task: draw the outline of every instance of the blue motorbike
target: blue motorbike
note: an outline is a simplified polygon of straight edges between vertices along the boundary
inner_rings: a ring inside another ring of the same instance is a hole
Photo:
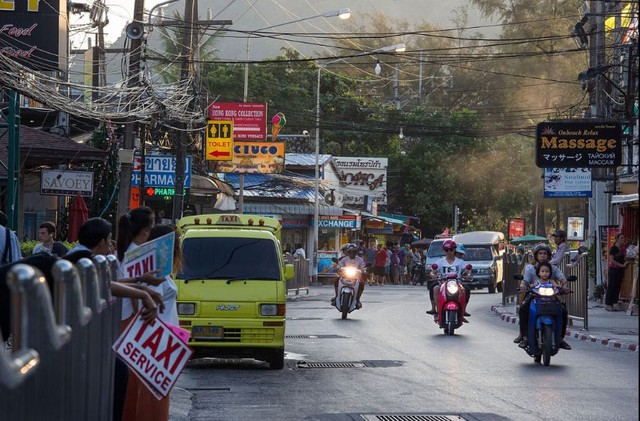
[[[563,309],[559,296],[565,293],[560,287],[549,283],[543,283],[537,285],[529,290],[531,297],[529,305],[529,317],[527,331],[528,335],[527,337],[528,341],[524,350],[532,357],[536,363],[542,362],[544,366],[549,366],[551,357],[557,354],[561,342],[563,337],[562,327]],[[576,280],[576,276],[570,276],[567,281],[572,282]],[[522,276],[517,275],[515,278],[521,280]]]

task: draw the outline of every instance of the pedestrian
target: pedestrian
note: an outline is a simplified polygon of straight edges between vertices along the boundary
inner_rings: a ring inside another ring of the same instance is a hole
[[[16,234],[6,226],[8,222],[8,218],[4,212],[0,211],[0,252],[2,257],[1,260],[0,265],[4,265],[8,263],[17,261],[22,259],[22,256],[20,247],[20,243]]]
[[[403,246],[398,245],[396,246],[398,257],[398,284],[404,284],[404,277],[405,279],[404,273],[406,269],[406,260],[405,262],[406,255],[405,250]]]
[[[552,235],[554,242],[556,246],[554,253],[549,261],[552,265],[557,266],[562,262],[566,254],[570,252],[570,249],[566,241],[566,232],[560,229],[555,231]]]
[[[386,251],[387,256],[387,260],[385,266],[385,275],[384,282],[386,282],[391,283],[392,279],[391,278],[391,259],[393,243],[389,242],[387,242],[385,251]]]
[[[144,205],[131,210],[119,218],[116,245],[117,258],[120,264],[118,278],[118,282],[126,284],[137,284],[144,283],[150,286],[160,285],[166,279],[155,277],[157,271],[150,271],[133,277],[126,273],[124,264],[126,252],[133,250],[148,241],[151,230],[155,223],[155,216],[153,211]],[[136,376],[129,376],[122,420],[127,421],[135,421],[140,419],[137,410],[137,399],[141,388],[146,388]],[[124,331],[135,316],[139,307],[138,300],[128,300],[123,301],[120,330]]]
[[[101,218],[97,217],[88,219],[80,228],[78,235],[78,244],[65,255],[64,259],[76,264],[81,258],[91,258],[96,255],[104,255],[111,254],[112,238],[112,227],[111,223]],[[154,291],[142,285],[128,285],[118,282],[110,282],[110,289],[112,294],[117,297],[140,300],[144,308],[141,315],[145,319],[150,320],[156,317],[158,308],[163,312],[166,312],[161,295]],[[129,378],[128,368],[120,358],[116,357],[115,361],[114,380],[113,421],[121,421]]]
[[[158,400],[147,388],[141,385],[136,388],[137,394],[128,392],[125,401],[125,420],[129,419],[140,421],[166,421],[169,417],[170,394]],[[177,307],[177,287],[171,275],[167,275],[164,282],[159,285],[148,287],[161,295],[164,306],[164,311],[157,317],[167,324],[175,326],[179,326]],[[150,231],[148,239],[150,241],[174,232],[173,265],[173,273],[179,272],[182,264],[182,256],[177,232],[174,226],[170,225],[155,225]]]
[[[293,254],[293,258],[296,259],[306,259],[306,253],[304,249],[300,243],[296,243],[295,246],[295,250]]]
[[[607,285],[605,299],[605,310],[610,311],[619,311],[618,302],[625,269],[631,261],[626,259],[624,246],[626,241],[624,234],[618,233],[615,237],[614,242],[608,253],[608,268]]]
[[[399,253],[395,245],[391,247],[390,264],[390,279],[393,284],[398,284],[400,277],[399,271],[400,265]]]
[[[414,262],[414,254],[409,244],[405,244],[404,247],[405,260],[404,277],[404,283],[410,283],[411,276],[413,268]]]
[[[373,284],[384,285],[385,275],[385,268],[388,257],[386,249],[384,248],[382,244],[377,244],[377,251],[374,258],[374,279]]]
[[[56,227],[54,223],[49,221],[46,221],[40,224],[38,234],[40,243],[33,248],[32,254],[45,253],[59,257],[63,256],[69,251],[62,242],[55,240],[56,234]]]

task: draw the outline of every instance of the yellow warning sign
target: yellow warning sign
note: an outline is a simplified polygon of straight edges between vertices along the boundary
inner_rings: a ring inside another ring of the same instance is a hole
[[[223,161],[229,161],[233,159],[233,120],[207,120],[206,137],[206,147],[205,154],[206,160]]]

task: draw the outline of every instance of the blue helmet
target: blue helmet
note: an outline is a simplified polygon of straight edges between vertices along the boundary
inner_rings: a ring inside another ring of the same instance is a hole
[[[460,244],[457,244],[456,247],[456,253],[459,253],[465,256],[466,252],[464,245]]]

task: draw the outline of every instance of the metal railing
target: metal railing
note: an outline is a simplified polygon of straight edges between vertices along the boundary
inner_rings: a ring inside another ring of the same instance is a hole
[[[16,264],[8,273],[7,280],[11,295],[11,328],[13,339],[12,350],[0,349],[0,413],[3,420],[112,420],[114,356],[111,346],[119,334],[120,302],[110,296],[109,282],[117,278],[117,262],[114,256],[96,256],[93,260],[81,258],[75,266],[66,260],[57,261],[52,269],[54,280],[53,300],[43,276],[36,268],[23,264]]]
[[[570,284],[572,293],[564,297],[571,325],[575,321],[582,321],[584,330],[588,330],[588,253],[581,254],[575,263],[570,263],[568,252],[565,257],[558,266],[566,277],[573,275],[577,276],[577,281]],[[513,275],[518,274],[523,274],[525,266],[533,262],[533,258],[530,252],[523,256],[515,254],[506,254],[504,258],[504,271],[502,299],[503,306],[509,303],[520,305],[521,297],[518,290],[520,282],[513,279]]]
[[[310,276],[309,267],[310,263],[309,259],[295,259],[293,262],[295,274],[293,278],[287,280],[287,294],[292,293],[299,295],[301,290],[306,290],[307,295],[309,292],[310,280]]]

